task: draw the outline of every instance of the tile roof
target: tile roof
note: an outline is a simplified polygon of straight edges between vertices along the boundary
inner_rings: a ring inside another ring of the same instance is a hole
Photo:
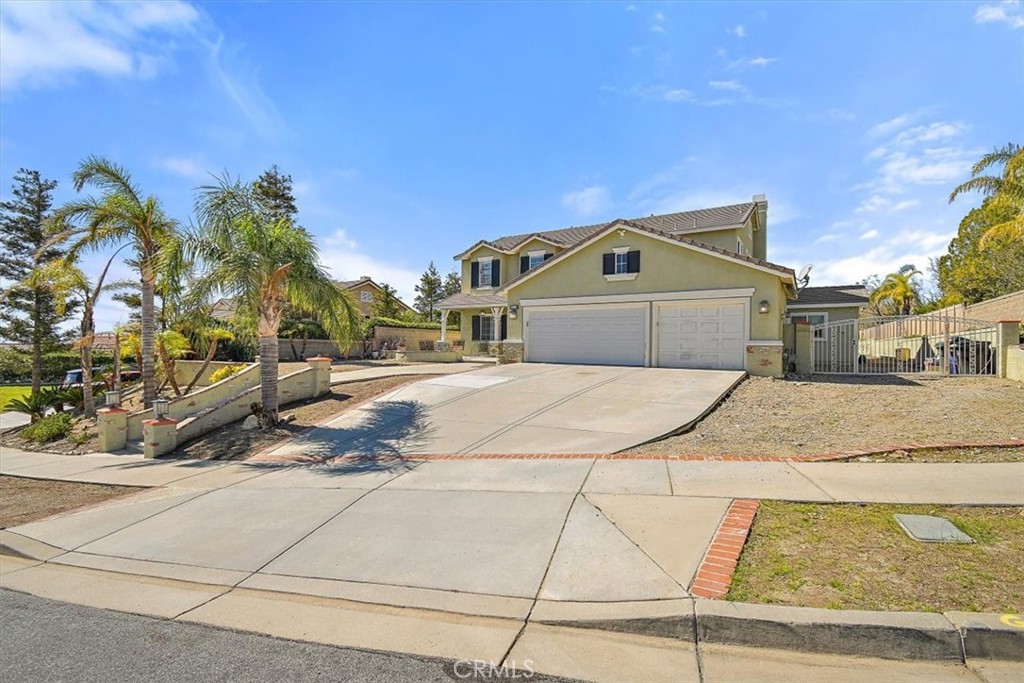
[[[494,306],[503,306],[507,305],[507,297],[502,294],[486,294],[482,295],[462,293],[458,293],[444,300],[437,305],[438,309],[486,308]]]
[[[649,227],[637,221],[622,219],[617,219],[611,222],[601,226],[589,235],[592,237],[605,230],[619,224],[624,224],[641,231],[660,237],[678,242],[700,250],[724,256],[730,259],[747,263],[772,270],[795,279],[795,272],[789,268],[747,255],[741,255],[732,251],[693,240],[677,234],[667,233],[656,228]],[[500,291],[505,291],[520,280],[572,254],[587,243],[586,238],[570,246],[548,259],[538,268],[532,269],[519,275],[502,285]]]
[[[629,219],[631,222],[670,235],[677,235],[717,228],[725,229],[742,225],[757,205],[751,201],[745,203]],[[545,239],[564,247],[575,245],[605,228],[609,223],[603,223],[541,232],[527,233],[501,237],[494,240],[482,240],[455,257],[460,258],[478,245],[489,245],[500,251],[510,251],[530,239],[537,237]]]
[[[867,305],[869,297],[868,291],[863,285],[862,284],[846,285],[807,287],[799,290],[797,298],[788,300],[787,304],[808,305]]]

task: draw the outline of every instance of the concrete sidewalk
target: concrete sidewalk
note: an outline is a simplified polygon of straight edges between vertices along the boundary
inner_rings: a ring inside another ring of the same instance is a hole
[[[144,460],[129,456],[62,456],[5,450],[0,457],[1,473],[18,476],[158,487],[79,511],[0,531],[0,545],[24,557],[0,556],[2,586],[60,600],[318,642],[453,658],[532,658],[549,673],[614,680],[627,662],[658,661],[667,668],[652,670],[651,680],[696,680],[692,632],[701,601],[693,600],[688,587],[733,497],[798,500],[1024,504],[1024,463],[958,465],[732,463],[645,460],[561,459],[362,460],[322,466]],[[638,629],[661,640],[569,629],[581,624]],[[937,680],[973,680],[966,670],[939,666],[927,672]],[[942,623],[952,647],[961,644],[948,622]],[[733,670],[723,662],[719,681]]]

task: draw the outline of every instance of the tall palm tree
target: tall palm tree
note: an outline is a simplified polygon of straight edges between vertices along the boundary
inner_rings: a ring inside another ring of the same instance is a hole
[[[262,417],[264,424],[275,424],[278,418],[278,332],[288,305],[317,312],[317,318],[328,334],[343,348],[349,344],[359,327],[359,311],[351,297],[332,281],[320,263],[317,247],[311,235],[286,217],[276,219],[261,212],[254,198],[252,185],[223,176],[216,185],[199,188],[195,211],[199,224],[198,230],[192,231],[182,241],[184,254],[205,267],[194,282],[189,296],[195,301],[207,301],[216,296],[226,296],[236,301],[240,319],[255,319],[259,341]]]
[[[913,265],[905,265],[897,272],[888,274],[870,296],[871,302],[880,308],[887,307],[897,315],[908,315],[912,312],[914,305],[920,301],[920,294],[914,278],[922,274]]]
[[[1011,217],[1007,220],[1001,220],[988,228],[981,240],[982,247],[992,239],[1020,238],[1024,237],[1024,148],[1017,144],[1011,142],[984,155],[971,169],[972,178],[954,188],[949,197],[950,204],[961,194],[968,192],[980,192],[991,199],[986,206],[996,215],[1006,211]],[[982,175],[988,168],[1002,165],[1001,175]]]
[[[51,243],[71,242],[67,255],[74,259],[80,252],[128,244],[133,246],[141,283],[141,356],[144,406],[149,407],[156,396],[155,365],[155,326],[154,293],[158,270],[158,258],[161,252],[173,244],[177,236],[177,223],[165,214],[158,199],[152,195],[144,197],[126,169],[101,157],[91,156],[83,160],[73,175],[74,188],[79,192],[87,185],[95,187],[103,194],[98,198],[90,196],[70,202],[56,211],[53,218],[54,232]]]

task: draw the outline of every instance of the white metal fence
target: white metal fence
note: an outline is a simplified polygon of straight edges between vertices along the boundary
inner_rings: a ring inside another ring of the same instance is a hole
[[[998,328],[991,322],[944,315],[916,315],[903,317],[871,317],[820,324],[811,327],[811,353],[813,371],[819,373],[860,374],[933,373],[955,375],[996,375],[998,358]]]

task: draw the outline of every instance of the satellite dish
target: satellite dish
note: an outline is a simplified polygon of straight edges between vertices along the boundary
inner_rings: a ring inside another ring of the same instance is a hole
[[[800,289],[806,287],[809,282],[810,273],[813,267],[813,264],[806,264],[800,271],[797,277],[797,284]]]

